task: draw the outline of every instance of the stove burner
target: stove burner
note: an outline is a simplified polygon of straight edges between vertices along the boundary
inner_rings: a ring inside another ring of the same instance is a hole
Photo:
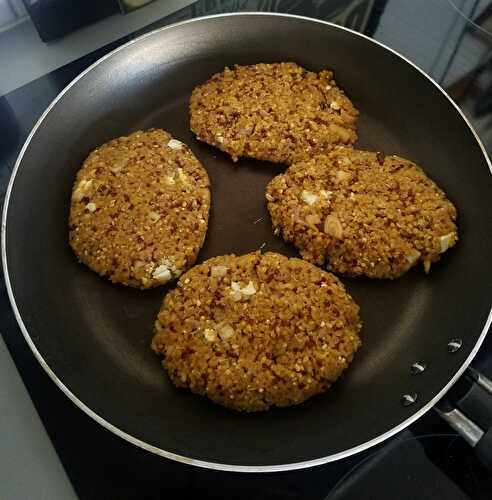
[[[384,489],[385,497],[406,500],[418,498],[450,498],[463,500],[471,498],[489,498],[481,495],[481,487],[489,488],[490,484],[480,486],[479,479],[489,473],[485,468],[481,469],[476,466],[472,452],[468,453],[462,440],[455,433],[434,433],[413,435],[409,432],[405,432],[382,448],[368,455],[351,468],[335,483],[324,500],[346,500],[359,497],[362,491],[376,491]],[[418,473],[415,473],[415,468],[418,464]],[[466,456],[462,457],[465,450]]]

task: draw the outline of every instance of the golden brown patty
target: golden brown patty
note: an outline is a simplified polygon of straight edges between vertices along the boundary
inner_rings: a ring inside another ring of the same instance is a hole
[[[138,131],[128,136],[115,139],[99,147],[88,156],[77,175],[73,190],[69,222],[69,242],[79,259],[97,273],[107,277],[113,282],[144,289],[160,285],[178,276],[194,263],[205,238],[210,204],[209,180],[206,171],[187,146],[176,140],[167,132],[156,129],[144,132]]]
[[[394,155],[385,157],[375,153],[340,147],[329,154],[292,165],[285,173],[274,178],[267,187],[268,207],[276,233],[282,232],[284,239],[293,242],[305,259],[319,265],[326,264],[329,270],[349,276],[363,275],[374,278],[397,278],[419,262],[423,262],[427,273],[431,263],[439,260],[440,254],[457,243],[456,209],[441,190],[412,162]]]
[[[235,67],[214,75],[205,83],[195,88],[190,100],[191,129],[200,140],[217,147],[231,155],[235,162],[240,156],[289,164],[329,150],[338,144],[353,144],[357,138],[355,129],[358,113],[350,101],[336,85],[331,71],[325,70],[318,73],[308,71],[293,63],[277,63]]]
[[[177,288],[167,294],[156,321],[156,334],[151,345],[154,351],[164,356],[163,364],[174,384],[191,390],[229,408],[250,411],[266,410],[271,406],[287,406],[297,404],[325,390],[336,380],[351,361],[360,344],[359,333],[361,326],[357,306],[336,277],[300,259],[290,259],[278,254],[257,252],[241,256],[230,255],[213,258],[191,269],[180,278]]]

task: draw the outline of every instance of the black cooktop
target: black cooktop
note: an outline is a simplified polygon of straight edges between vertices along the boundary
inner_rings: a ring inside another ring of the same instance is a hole
[[[236,474],[198,469],[158,457],[133,446],[102,428],[72,404],[51,381],[35,360],[16,325],[2,280],[0,295],[0,330],[75,490],[81,499],[237,498],[272,499],[432,499],[492,499],[492,474],[477,461],[471,448],[432,411],[408,429],[384,444],[348,459],[307,470],[272,474]],[[421,67],[443,86],[470,119],[490,155],[492,151],[492,3],[486,0],[231,0],[201,0],[142,30],[101,49],[0,98],[0,194],[2,202],[15,158],[34,123],[55,96],[82,70],[115,47],[143,33],[164,25],[198,16],[226,12],[262,10],[309,16],[334,22],[364,33],[397,50]],[[473,365],[492,378],[492,339],[489,335]]]

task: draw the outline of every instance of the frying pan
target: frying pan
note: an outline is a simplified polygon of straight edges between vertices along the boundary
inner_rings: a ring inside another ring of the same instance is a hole
[[[439,86],[402,56],[365,36],[329,23],[294,16],[249,13],[201,18],[157,30],[123,46],[98,61],[79,76],[54,100],[35,126],[19,155],[9,187],[2,220],[3,262],[11,303],[23,334],[40,363],[64,393],[91,417],[119,436],[154,453],[189,464],[236,471],[273,471],[306,467],[342,458],[367,448],[400,431],[433,407],[463,372],[481,345],[491,320],[489,298],[492,272],[491,191],[490,161],[467,120]],[[235,413],[171,385],[150,347],[153,321],[168,287],[143,292],[111,284],[77,263],[68,245],[67,221],[72,184],[76,171],[91,150],[112,138],[150,127],[162,127],[189,145],[208,170],[212,184],[212,208],[208,234],[199,261],[221,254],[250,252],[260,247],[292,256],[296,250],[273,236],[264,200],[266,182],[286,167],[244,159],[234,165],[224,153],[196,141],[189,129],[188,101],[192,88],[228,65],[292,60],[310,69],[334,68],[336,79],[360,111],[358,147],[403,155],[422,165],[459,208],[460,243],[426,274],[418,268],[397,280],[344,279],[345,285],[361,307],[363,345],[349,370],[331,390],[298,406],[256,414]]]

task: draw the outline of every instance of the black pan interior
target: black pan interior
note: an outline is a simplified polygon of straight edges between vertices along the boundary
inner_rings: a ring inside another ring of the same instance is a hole
[[[156,448],[194,459],[233,465],[265,466],[303,462],[343,452],[384,434],[415,414],[443,389],[469,355],[480,336],[488,314],[491,279],[492,234],[490,230],[491,178],[486,159],[467,124],[437,87],[403,59],[371,41],[334,26],[298,18],[262,15],[238,15],[200,20],[162,30],[125,47],[99,63],[66,91],[40,124],[25,151],[11,192],[6,229],[6,251],[9,275],[17,307],[32,341],[53,372],[82,403],[122,431]],[[364,343],[350,370],[330,391],[297,407],[258,414],[233,413],[171,385],[149,347],[153,321],[166,289],[142,292],[111,285],[77,263],[67,244],[67,219],[71,188],[75,173],[91,149],[112,138],[141,128],[162,127],[189,145],[208,170],[212,183],[212,211],[208,236],[199,260],[222,254],[250,252],[266,242],[266,249],[294,255],[294,249],[273,236],[264,201],[264,186],[282,167],[244,159],[234,165],[224,154],[195,140],[189,130],[187,103],[192,88],[226,65],[293,60],[310,69],[334,68],[337,80],[361,111],[358,146],[403,155],[417,162],[443,187],[459,209],[460,242],[427,276],[418,268],[396,281],[343,280],[361,307]],[[463,348],[452,355],[446,350],[449,339],[463,338]],[[429,367],[421,376],[411,376],[409,367],[418,360]],[[403,408],[399,400],[404,393],[417,393],[415,405]]]

